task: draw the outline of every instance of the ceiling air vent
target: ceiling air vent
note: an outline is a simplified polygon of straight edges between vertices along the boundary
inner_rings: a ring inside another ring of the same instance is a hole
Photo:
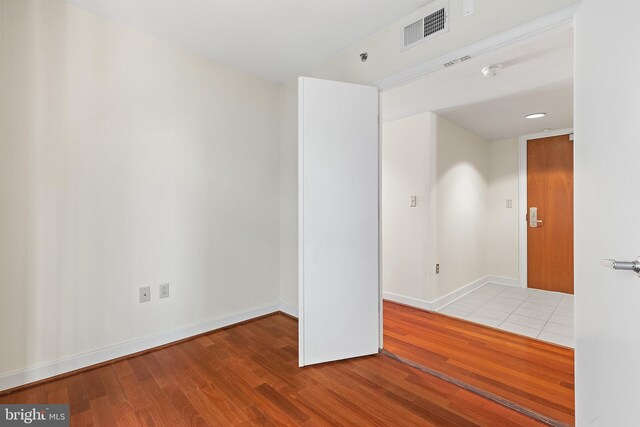
[[[424,18],[424,36],[425,38],[435,34],[443,30],[445,30],[446,26],[447,17],[444,7]]]
[[[423,19],[415,22],[404,28],[404,47],[407,47],[423,39],[424,38],[423,29]]]
[[[404,47],[406,48],[412,46],[417,43],[436,36],[437,35],[449,31],[449,22],[448,3],[428,15],[404,27]]]

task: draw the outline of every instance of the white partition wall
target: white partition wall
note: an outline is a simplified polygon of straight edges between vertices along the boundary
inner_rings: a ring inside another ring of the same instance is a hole
[[[378,88],[302,77],[299,81],[299,326],[300,366],[377,353],[380,345],[379,227],[379,165]]]

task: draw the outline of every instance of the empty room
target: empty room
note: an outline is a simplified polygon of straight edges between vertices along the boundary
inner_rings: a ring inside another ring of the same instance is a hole
[[[640,205],[632,190],[638,179],[637,117],[640,111],[640,61],[634,53],[640,30],[634,21],[640,6],[632,1],[561,0],[241,1],[203,0],[0,0],[0,425],[146,426],[219,425],[473,425],[632,426],[640,419],[640,373],[635,364],[639,357],[640,248],[634,231]]]

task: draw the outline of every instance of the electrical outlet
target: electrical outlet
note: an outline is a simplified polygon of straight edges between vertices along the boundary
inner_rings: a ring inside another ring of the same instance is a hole
[[[438,264],[436,264],[436,274],[439,274],[440,272],[440,265]]]
[[[139,302],[141,303],[150,301],[151,297],[150,292],[150,286],[145,286],[147,287],[143,287],[139,288]]]
[[[167,284],[163,284],[159,285],[159,298],[165,298],[169,297],[169,283],[165,283]]]

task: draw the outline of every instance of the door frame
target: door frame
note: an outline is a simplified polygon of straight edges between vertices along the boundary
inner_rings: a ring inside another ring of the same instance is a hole
[[[527,237],[528,225],[526,218],[528,205],[527,182],[527,142],[531,140],[557,136],[573,134],[573,128],[564,129],[525,135],[519,137],[519,168],[518,185],[519,189],[518,194],[518,212],[519,224],[518,222],[519,259],[518,278],[520,287],[524,288],[528,288],[528,268]]]

